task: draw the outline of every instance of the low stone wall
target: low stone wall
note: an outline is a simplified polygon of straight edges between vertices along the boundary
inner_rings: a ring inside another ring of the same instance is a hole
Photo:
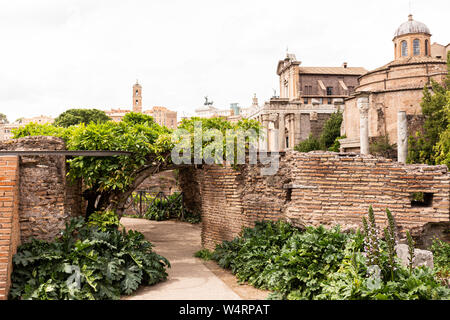
[[[353,154],[341,154],[330,152],[320,152],[302,153],[290,151],[280,157],[280,168],[274,176],[261,176],[259,166],[245,165],[236,170],[228,166],[205,165],[200,169],[180,170],[180,185],[183,191],[194,198],[185,205],[202,213],[202,243],[204,247],[214,249],[216,243],[234,238],[244,226],[253,226],[255,220],[272,219],[285,219],[298,226],[315,225],[332,226],[338,224],[345,230],[361,227],[361,218],[367,214],[369,205],[373,206],[376,219],[380,226],[386,224],[385,208],[389,208],[397,221],[401,237],[408,228],[421,246],[429,245],[430,237],[426,235],[431,230],[445,237],[442,231],[449,230],[449,210],[450,176],[445,166],[403,165],[387,159]],[[413,193],[423,193],[424,201],[420,202],[411,201]]]
[[[0,156],[0,300],[7,300],[10,284],[10,277],[12,270],[12,258],[20,242],[19,217],[19,162],[18,157],[12,156]]]

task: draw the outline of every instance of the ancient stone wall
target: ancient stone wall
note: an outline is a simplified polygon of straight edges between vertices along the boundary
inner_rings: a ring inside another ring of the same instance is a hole
[[[82,210],[81,185],[79,181],[71,182],[67,176],[66,160],[64,156],[19,156],[19,181],[20,198],[19,202],[21,241],[25,242],[34,237],[45,240],[53,240],[65,226],[65,222],[72,216],[77,216],[81,214]],[[60,139],[55,137],[33,136],[0,143],[0,150],[65,150],[65,143]]]
[[[396,219],[401,236],[404,236],[404,230],[409,229],[421,245],[430,244],[426,234],[430,228],[435,233],[441,230],[448,230],[449,220],[450,175],[445,166],[409,165],[402,165],[388,159],[352,154],[341,154],[330,152],[320,152],[302,153],[290,151],[281,157],[279,171],[274,176],[261,176],[259,166],[243,165],[237,171],[228,166],[204,166],[193,174],[192,170],[182,170],[180,184],[183,191],[187,192],[195,186],[199,192],[190,192],[197,199],[189,201],[202,213],[202,243],[204,247],[214,249],[216,243],[234,238],[244,226],[253,226],[255,220],[272,219],[285,219],[299,226],[314,225],[324,225],[329,227],[339,224],[343,230],[361,227],[361,218],[368,213],[369,204],[373,206],[377,222],[382,226],[386,223],[386,208],[390,209]],[[414,193],[423,197],[422,201],[412,201]]]
[[[10,277],[12,270],[12,258],[15,253],[20,241],[19,214],[19,164],[18,157],[12,156],[0,156],[0,300],[7,299],[10,283]]]

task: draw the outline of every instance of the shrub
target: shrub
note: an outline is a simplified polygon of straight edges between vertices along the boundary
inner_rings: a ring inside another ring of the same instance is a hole
[[[96,226],[102,231],[106,231],[111,228],[116,228],[120,226],[120,221],[118,216],[114,211],[110,210],[105,210],[107,211],[101,212],[100,211],[92,213],[88,219],[88,225],[91,226]]]
[[[381,136],[375,137],[370,140],[372,140],[369,146],[369,152],[374,155],[392,159],[397,159],[397,146],[395,143],[391,144],[387,135],[385,136]]]
[[[340,132],[341,126],[343,119],[342,113],[338,111],[338,112],[331,114],[330,118],[326,121],[322,130],[319,140],[320,150],[326,150],[332,146],[337,138],[340,136]]]
[[[206,249],[202,249],[198,251],[194,254],[194,256],[207,261],[212,260],[212,254],[213,254],[210,250]]]
[[[384,240],[376,225],[373,210],[370,206],[368,218],[363,220],[364,234],[359,231],[346,233],[340,231],[339,226],[329,229],[322,227],[308,227],[302,231],[297,229],[285,222],[257,222],[254,228],[244,228],[240,236],[216,246],[212,257],[221,267],[231,269],[241,283],[245,281],[256,287],[273,290],[267,299],[434,299],[450,299],[450,290],[441,284],[432,270],[424,266],[415,268],[403,266],[396,256],[395,248],[396,240],[396,227],[394,217],[387,209],[388,226],[384,231]],[[449,247],[439,244],[434,251],[439,257],[436,264],[448,267]],[[414,255],[411,243],[410,256]]]
[[[346,138],[346,135],[342,135],[344,136],[338,136],[335,140],[333,144],[333,145],[328,148],[328,151],[339,152],[340,152],[340,140]]]
[[[314,137],[311,133],[307,140],[302,141],[294,147],[294,150],[301,152],[307,152],[315,150],[320,150],[339,151],[339,139],[344,138],[340,136],[340,129],[343,118],[342,112],[338,112],[331,114],[330,118],[326,121],[319,137],[319,138]]]
[[[167,196],[167,199],[163,198],[153,198],[151,205],[149,206],[145,215],[147,219],[159,221],[163,220],[167,220],[171,218],[181,218],[182,214],[183,207],[182,202],[182,197],[179,196],[179,193],[174,193],[171,195]]]
[[[31,242],[21,245],[13,259],[12,285],[10,292],[10,299],[38,299],[43,300],[58,299],[119,299],[121,294],[131,294],[142,284],[152,285],[167,278],[166,267],[171,267],[168,260],[152,251],[152,244],[144,239],[143,234],[136,231],[120,231],[110,223],[102,221],[97,217],[88,223],[82,218],[75,218],[66,224],[66,228],[60,237],[51,242],[33,239]]]
[[[433,253],[433,257],[434,267],[436,272],[438,276],[442,281],[448,285],[450,285],[450,243],[447,243],[438,239],[434,239],[431,248],[430,248]]]
[[[311,134],[310,134],[307,140],[302,141],[294,147],[294,150],[301,152],[309,152],[315,150],[320,150],[320,145],[318,139],[316,138]]]

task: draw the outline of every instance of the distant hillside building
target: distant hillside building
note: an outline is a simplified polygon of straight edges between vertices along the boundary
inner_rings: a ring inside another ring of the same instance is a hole
[[[177,111],[172,111],[164,107],[158,106],[154,106],[152,109],[143,111],[142,102],[142,86],[137,82],[133,85],[132,102],[132,110],[124,109],[113,109],[105,111],[105,112],[112,120],[117,122],[122,120],[124,116],[128,113],[132,111],[138,113],[143,113],[149,115],[153,117],[156,123],[160,125],[168,127],[173,129],[177,127]]]
[[[152,116],[157,123],[163,126],[165,126],[169,128],[174,129],[177,127],[177,112],[169,110],[167,108],[160,106],[154,106],[151,110],[146,110],[142,113]]]
[[[54,122],[54,118],[47,116],[42,115],[38,116],[29,118],[21,118],[17,120],[13,123],[4,124],[0,124],[0,141],[3,140],[11,139],[13,135],[12,130],[17,128],[22,127],[30,123],[34,123],[41,124],[50,123],[50,124]]]

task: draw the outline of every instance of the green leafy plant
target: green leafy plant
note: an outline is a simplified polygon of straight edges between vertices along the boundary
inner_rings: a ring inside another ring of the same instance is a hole
[[[396,261],[395,263],[396,253],[395,247],[396,243],[396,226],[394,218],[392,214],[389,209],[386,209],[386,212],[388,220],[388,227],[384,228],[384,232],[385,240],[387,245],[387,249],[389,260],[389,266],[391,275],[391,279],[393,282],[394,278],[394,271],[396,267]]]
[[[434,266],[436,272],[438,276],[441,280],[444,283],[448,286],[450,286],[450,243],[445,242],[436,238],[433,241],[431,248],[430,248],[433,254],[433,258]]]
[[[96,226],[102,231],[106,231],[111,228],[116,228],[120,226],[120,222],[119,218],[115,212],[111,210],[107,210],[103,212],[94,212],[88,219],[88,225],[91,226]]]
[[[408,154],[407,163],[444,164],[450,165],[450,144],[448,139],[450,135],[450,53],[447,54],[447,75],[443,85],[432,79],[430,83],[423,87],[423,96],[421,104],[422,113],[425,118],[422,131],[415,132],[408,138]]]
[[[309,152],[315,150],[320,150],[320,144],[318,139],[311,134],[307,137],[309,138],[302,141],[294,147],[294,150],[301,152]]]
[[[321,132],[319,138],[315,138],[311,133],[308,138],[302,141],[294,147],[294,150],[301,152],[307,152],[315,150],[326,150],[338,152],[340,144],[339,140],[345,137],[340,137],[340,129],[343,119],[342,113],[338,111],[338,112],[331,114],[330,118],[325,122]]]
[[[130,112],[126,114],[120,122],[111,121],[82,123],[65,128],[52,125],[44,125],[30,124],[14,131],[14,138],[18,138],[33,135],[43,135],[60,137],[64,139],[69,150],[104,150],[132,152],[132,156],[124,155],[105,157],[75,157],[69,161],[70,168],[69,176],[74,179],[83,179],[84,190],[83,195],[87,201],[86,218],[96,211],[113,210],[120,216],[125,210],[128,198],[139,185],[149,176],[167,168],[172,165],[171,152],[179,141],[172,136],[173,130],[159,125],[148,115]],[[234,123],[219,118],[207,119],[193,118],[181,122],[179,128],[184,130],[190,142],[194,137],[194,121],[200,121],[203,125],[203,130],[216,129],[225,137],[227,137],[227,130],[251,130],[259,134],[260,124],[255,120],[244,120]],[[206,148],[217,143],[213,141],[202,141],[202,146]],[[190,144],[191,154],[193,154],[194,144]],[[227,146],[223,141],[225,152]]]
[[[321,133],[319,139],[320,150],[328,150],[335,143],[336,139],[340,136],[340,132],[341,126],[343,119],[343,113],[339,111],[332,114],[329,119],[325,122]]]
[[[397,146],[394,142],[394,144],[390,144],[388,135],[384,135],[386,136],[380,136],[372,138],[369,147],[369,152],[374,155],[392,159],[397,157]]]
[[[339,152],[340,152],[340,140],[346,138],[346,135],[342,135],[344,136],[338,136],[335,140],[333,144],[333,145],[328,148],[328,151]]]
[[[406,229],[406,234],[408,246],[408,255],[409,253],[408,260],[408,267],[411,275],[413,268],[413,264],[415,253],[414,255],[415,250],[414,246],[415,244],[414,240],[413,240],[409,231],[407,230]]]
[[[54,123],[55,126],[68,127],[82,123],[87,124],[91,122],[97,123],[98,122],[105,122],[111,120],[106,114],[105,112],[97,109],[69,109],[60,114],[55,120]]]
[[[10,299],[39,299],[43,300],[58,299],[119,299],[120,295],[133,293],[142,284],[152,285],[167,278],[166,267],[171,267],[168,260],[152,251],[152,244],[144,239],[143,234],[136,231],[121,231],[109,224],[100,223],[104,230],[97,225],[98,219],[94,219],[87,224],[83,218],[74,218],[67,223],[65,229],[60,237],[50,242],[35,239],[20,246],[13,259],[12,285],[10,292]]]
[[[217,245],[211,257],[220,266],[231,270],[241,282],[246,282],[256,287],[272,290],[267,299],[323,299],[328,300],[375,299],[450,299],[450,289],[442,285],[435,272],[428,267],[407,268],[400,264],[395,253],[396,230],[394,216],[387,209],[388,226],[385,230],[385,239],[381,238],[375,222],[375,217],[372,207],[369,207],[368,217],[363,219],[364,232],[341,232],[338,226],[329,230],[322,226],[316,227],[308,227],[304,230],[299,230],[282,221],[274,222],[266,221],[256,222],[254,228],[244,228],[240,235],[231,241],[225,241]],[[438,264],[448,265],[449,248],[436,243],[436,254],[440,256]],[[203,252],[199,255],[210,255]]]
[[[202,249],[198,251],[194,254],[194,256],[204,260],[207,261],[212,260],[212,255],[213,255],[212,251],[211,251],[207,249]]]

